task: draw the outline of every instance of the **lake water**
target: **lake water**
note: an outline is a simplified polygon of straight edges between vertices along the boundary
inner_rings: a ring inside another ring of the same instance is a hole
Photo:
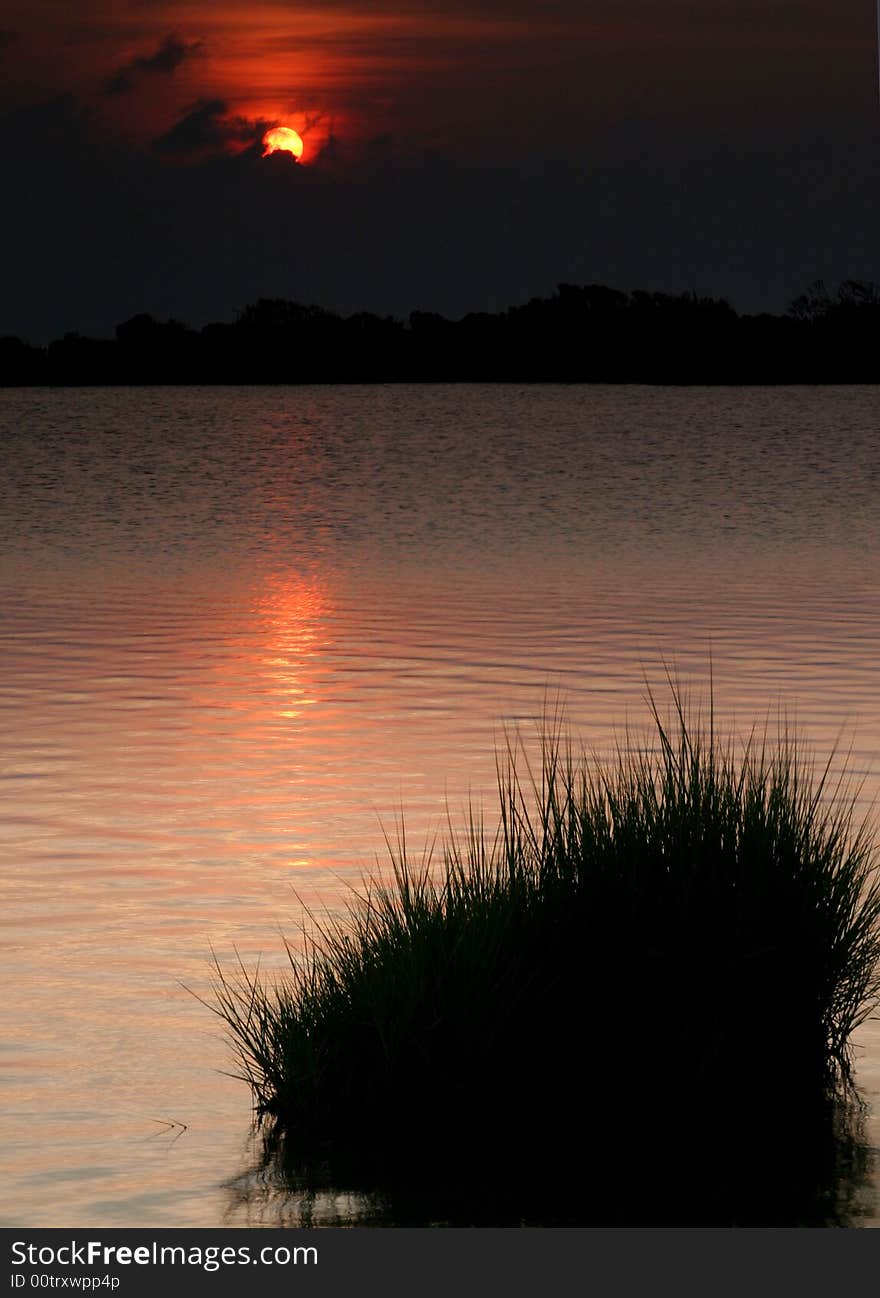
[[[645,680],[662,694],[666,664],[705,699],[711,661],[716,712],[737,733],[783,708],[821,754],[846,748],[866,807],[880,791],[880,388],[686,389],[631,387],[397,387],[0,391],[0,784],[3,863],[0,1224],[36,1227],[272,1225],[296,1217],[297,1204],[253,1172],[249,1090],[237,1080],[221,1023],[191,994],[210,995],[212,949],[223,964],[283,965],[282,931],[295,939],[303,908],[339,910],[405,812],[408,842],[418,848],[475,798],[493,811],[495,749],[512,726],[531,737],[545,709],[561,696],[572,733],[601,752],[646,718]],[[880,1146],[880,1022],[860,1030],[857,1076],[870,1103],[869,1140]],[[314,1204],[315,1223],[357,1211],[345,1198]],[[875,1191],[865,1193],[859,1223],[880,1225]]]

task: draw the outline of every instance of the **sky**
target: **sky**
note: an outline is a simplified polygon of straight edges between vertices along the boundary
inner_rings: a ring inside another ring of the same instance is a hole
[[[875,0],[532,0],[76,0],[0,0],[0,224],[4,246],[0,329],[41,343],[68,330],[101,335],[140,310],[193,324],[227,318],[260,296],[284,297],[347,312],[498,310],[569,282],[726,296],[739,310],[780,310],[816,278],[880,280],[880,109]],[[262,134],[275,125],[289,125],[303,137],[303,159],[263,154]]]

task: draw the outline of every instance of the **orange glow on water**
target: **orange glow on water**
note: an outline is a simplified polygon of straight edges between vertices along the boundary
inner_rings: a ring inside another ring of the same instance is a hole
[[[324,624],[329,607],[328,598],[318,583],[276,574],[266,580],[255,607],[263,627],[264,637],[258,660],[254,665],[255,674],[264,678],[268,687],[267,695],[277,716],[291,720],[301,716],[305,707],[317,702],[317,687],[311,660],[328,644]]]
[[[296,161],[300,160],[304,148],[303,141],[298,132],[289,127],[279,126],[267,131],[263,137],[264,150],[263,157],[280,151],[290,153]]]

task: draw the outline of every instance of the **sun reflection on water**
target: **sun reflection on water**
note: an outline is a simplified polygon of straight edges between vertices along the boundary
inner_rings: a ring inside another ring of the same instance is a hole
[[[274,699],[283,705],[277,708],[277,715],[289,721],[301,718],[306,708],[313,706],[319,701],[315,660],[329,644],[326,623],[330,608],[329,597],[316,578],[306,579],[285,573],[274,573],[267,576],[255,600],[254,607],[265,633],[265,643],[260,652],[259,669],[270,681]]]

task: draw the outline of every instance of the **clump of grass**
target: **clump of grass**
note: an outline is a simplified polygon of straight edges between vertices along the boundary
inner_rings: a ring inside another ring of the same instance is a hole
[[[611,765],[574,757],[555,726],[543,743],[541,773],[521,779],[512,747],[499,764],[500,825],[491,839],[473,815],[463,835],[447,842],[440,866],[409,860],[403,840],[392,852],[393,879],[371,883],[345,920],[317,927],[281,983],[220,971],[216,1007],[227,1024],[270,1142],[296,1163],[377,1187],[458,1202],[465,1219],[518,1220],[594,1223],[802,1222],[835,1216],[836,1173],[855,1147],[842,1141],[841,1115],[853,1114],[851,1035],[876,1003],[880,987],[880,892],[871,833],[855,821],[853,796],[784,732],[773,745],[756,735],[738,751],[688,716],[676,692],[669,723],[652,703],[655,737],[649,747],[621,750]]]

